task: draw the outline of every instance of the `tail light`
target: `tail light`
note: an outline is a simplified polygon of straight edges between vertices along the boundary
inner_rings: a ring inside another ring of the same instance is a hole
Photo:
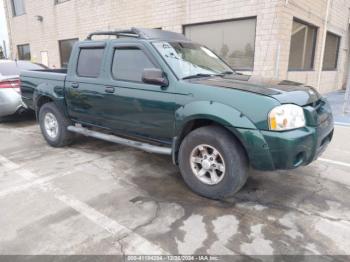
[[[9,80],[1,81],[0,84],[0,89],[9,88],[19,89],[20,87],[20,80],[18,79],[14,79],[16,80]]]

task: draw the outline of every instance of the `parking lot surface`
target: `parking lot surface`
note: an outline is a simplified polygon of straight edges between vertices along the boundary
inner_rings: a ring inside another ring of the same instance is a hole
[[[336,127],[334,140],[321,159],[308,166],[291,171],[265,172],[250,171],[250,177],[246,185],[234,198],[223,201],[213,201],[197,196],[186,187],[177,168],[171,164],[171,158],[147,153],[134,149],[80,136],[72,146],[58,149],[49,147],[43,139],[34,118],[16,120],[0,124],[0,254],[192,254],[213,254],[217,255],[244,254],[252,255],[289,254],[350,254],[350,127]]]

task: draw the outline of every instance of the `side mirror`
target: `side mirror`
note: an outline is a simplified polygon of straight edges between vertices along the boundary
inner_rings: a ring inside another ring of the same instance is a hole
[[[148,84],[159,85],[162,87],[167,87],[169,83],[168,80],[162,70],[155,68],[147,68],[143,70],[142,79],[143,82]]]

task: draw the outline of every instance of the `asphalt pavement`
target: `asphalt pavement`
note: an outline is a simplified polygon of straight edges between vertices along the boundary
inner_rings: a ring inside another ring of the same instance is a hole
[[[170,158],[144,152],[134,149],[89,138],[81,137],[70,147],[55,149],[46,144],[33,117],[25,117],[0,124],[0,255],[21,254],[29,255],[50,254],[61,255],[92,254],[198,254],[229,255],[235,254],[258,255],[284,254],[297,255],[313,254],[350,255],[350,138],[350,127],[336,126],[333,142],[321,158],[310,165],[290,171],[262,172],[251,170],[247,184],[234,198],[223,201],[208,200],[191,192],[182,181],[178,168],[172,165]]]

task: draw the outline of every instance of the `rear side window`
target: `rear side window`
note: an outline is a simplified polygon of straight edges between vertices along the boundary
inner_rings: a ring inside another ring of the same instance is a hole
[[[113,56],[112,74],[115,79],[129,81],[142,82],[142,73],[145,68],[153,68],[155,67],[148,57],[142,50],[138,49],[126,49],[115,49],[114,58]]]
[[[102,48],[86,48],[80,50],[79,58],[78,60],[77,73],[79,76],[84,77],[96,78],[99,76],[103,57],[103,53],[104,49]]]

